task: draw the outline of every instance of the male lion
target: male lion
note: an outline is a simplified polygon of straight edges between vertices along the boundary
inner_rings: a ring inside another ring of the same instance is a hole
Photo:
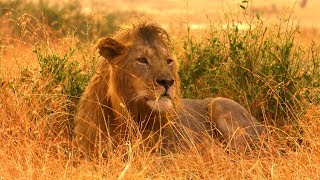
[[[141,133],[142,140],[151,139],[156,141],[160,138],[167,137],[168,142],[174,142],[184,138],[189,132],[199,135],[217,130],[231,147],[246,144],[262,132],[262,128],[256,119],[249,114],[241,105],[229,99],[224,98],[192,99],[180,99],[179,87],[178,64],[169,49],[170,40],[167,32],[154,22],[144,22],[135,25],[131,28],[120,30],[115,36],[101,39],[98,44],[99,53],[104,59],[98,67],[97,71],[91,79],[80,101],[75,122],[75,139],[81,150],[91,156],[109,145],[113,146],[123,143],[130,136],[128,132],[132,126],[138,127],[134,131]]]

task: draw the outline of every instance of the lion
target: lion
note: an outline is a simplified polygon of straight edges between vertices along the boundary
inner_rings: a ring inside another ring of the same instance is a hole
[[[113,147],[127,141],[130,135],[128,132],[134,123],[134,133],[141,133],[142,140],[153,139],[146,142],[158,142],[159,138],[166,137],[167,141],[161,142],[165,144],[173,143],[184,138],[188,131],[198,135],[217,132],[230,146],[235,148],[239,145],[247,144],[252,139],[259,137],[263,130],[262,126],[244,107],[232,100],[226,98],[186,99],[181,98],[178,71],[178,63],[170,49],[171,42],[169,34],[155,22],[140,22],[131,28],[119,30],[113,37],[106,37],[99,40],[97,47],[99,53],[102,57],[102,61],[98,66],[96,72],[90,80],[80,100],[75,120],[75,140],[81,151],[90,156],[106,151],[107,147]]]

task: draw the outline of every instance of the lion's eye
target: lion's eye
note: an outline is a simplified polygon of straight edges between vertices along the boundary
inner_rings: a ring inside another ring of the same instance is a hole
[[[167,64],[170,65],[174,62],[173,61],[172,59],[167,59]]]
[[[139,63],[145,64],[148,64],[148,62],[146,58],[145,57],[141,57],[136,59]]]

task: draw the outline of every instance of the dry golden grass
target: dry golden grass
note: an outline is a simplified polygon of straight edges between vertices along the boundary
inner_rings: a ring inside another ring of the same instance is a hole
[[[203,152],[192,148],[188,151],[160,156],[149,152],[130,144],[126,145],[126,159],[120,152],[116,151],[107,160],[101,159],[91,161],[80,158],[77,154],[77,147],[72,146],[71,140],[63,134],[63,128],[57,133],[54,128],[48,129],[48,122],[54,122],[66,113],[59,107],[52,116],[32,119],[30,113],[35,113],[37,106],[50,106],[50,102],[38,102],[30,106],[30,101],[39,99],[39,96],[32,94],[26,97],[22,97],[14,93],[2,84],[0,98],[0,165],[0,174],[3,179],[25,178],[30,179],[86,179],[106,178],[143,179],[147,178],[156,179],[184,179],[188,178],[197,179],[215,179],[219,178],[232,179],[318,179],[320,170],[319,162],[320,152],[320,106],[311,107],[299,121],[304,133],[302,143],[296,146],[288,145],[290,141],[290,137],[271,127],[268,130],[269,137],[264,148],[244,155],[239,155],[231,153],[227,153],[219,143],[209,144]],[[19,93],[29,94],[28,88],[22,88]]]
[[[87,160],[79,156],[77,147],[72,144],[71,131],[67,121],[74,115],[69,112],[68,107],[74,108],[76,104],[60,92],[60,86],[52,87],[53,91],[48,91],[47,86],[50,79],[42,78],[39,72],[36,55],[32,52],[34,41],[28,41],[23,37],[15,37],[10,34],[12,28],[3,26],[0,35],[0,146],[0,179],[118,179],[235,179],[320,179],[320,105],[311,105],[297,121],[302,132],[297,132],[290,126],[281,130],[271,126],[267,128],[265,147],[242,155],[228,152],[218,140],[201,148],[191,148],[182,152],[160,156],[142,148],[135,143],[131,142],[110,154],[108,159]],[[71,47],[78,43],[77,38],[51,39],[47,36],[37,40],[54,52],[63,54]],[[93,44],[88,44],[72,58],[76,60],[82,59],[86,55],[94,56]],[[7,19],[0,19],[3,24],[8,23]]]
[[[37,179],[87,179],[106,178],[114,179],[118,178],[131,179],[184,179],[188,178],[197,179],[214,179],[219,178],[232,179],[317,179],[320,175],[319,159],[320,155],[320,106],[311,106],[298,121],[303,133],[301,143],[296,142],[297,137],[290,137],[290,126],[287,132],[269,126],[267,133],[266,146],[260,150],[256,150],[245,155],[239,155],[227,152],[219,142],[208,145],[202,150],[194,148],[178,153],[172,153],[162,156],[148,152],[132,143],[125,146],[126,156],[122,154],[122,150],[117,150],[110,155],[109,159],[99,159],[92,161],[81,158],[77,152],[77,147],[73,146],[66,123],[69,115],[65,107],[68,102],[67,98],[60,94],[48,94],[45,89],[46,79],[39,78],[35,70],[30,69],[28,83],[20,83],[14,80],[15,84],[9,84],[14,76],[19,77],[18,71],[6,68],[20,65],[27,59],[25,66],[33,66],[36,61],[30,46],[16,44],[13,48],[4,52],[0,61],[9,60],[10,64],[5,63],[1,64],[0,76],[2,80],[0,88],[0,176],[4,179],[14,179],[18,178]],[[45,108],[50,108],[54,112],[46,116]],[[34,93],[34,87],[37,92],[43,92],[43,94]],[[66,47],[61,45],[61,51]],[[80,53],[75,57],[81,57]]]

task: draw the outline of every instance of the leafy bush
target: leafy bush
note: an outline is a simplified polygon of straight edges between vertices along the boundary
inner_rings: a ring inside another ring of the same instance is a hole
[[[25,68],[21,69],[21,77],[13,80],[8,84],[14,92],[18,94],[20,98],[28,104],[29,110],[28,114],[33,123],[42,127],[45,128],[42,135],[38,134],[34,134],[35,138],[53,137],[67,139],[72,138],[73,135],[74,117],[76,106],[90,78],[94,71],[97,57],[95,54],[84,54],[79,56],[77,52],[80,52],[83,47],[77,46],[73,46],[64,54],[60,54],[50,49],[37,47],[34,49],[40,69],[35,69]],[[9,85],[13,83],[13,87]]]
[[[91,62],[87,71],[83,71],[83,67],[81,67],[78,61],[70,60],[74,54],[77,49],[70,49],[70,51],[62,56],[59,55],[53,52],[51,53],[45,53],[39,48],[35,48],[34,52],[36,53],[39,65],[40,65],[40,73],[44,79],[50,80],[50,83],[47,84],[48,88],[52,90],[52,91],[58,87],[60,92],[65,95],[67,95],[70,99],[79,98],[84,90],[90,78],[93,73],[96,60],[96,56],[92,57]]]
[[[264,25],[262,21],[257,19],[256,23],[248,24],[249,29],[243,31],[239,29],[237,24],[233,22],[230,26],[223,30],[218,27],[211,26],[211,30],[209,31],[208,38],[196,41],[195,38],[189,36],[183,39],[183,54],[179,56],[182,93],[185,97],[192,98],[200,98],[210,96],[224,96],[235,100],[248,107],[254,115],[261,119],[270,119],[278,125],[284,124],[297,118],[307,104],[315,100],[319,100],[319,95],[314,90],[320,87],[319,80],[320,76],[319,67],[320,60],[319,55],[319,47],[312,43],[311,48],[300,46],[296,41],[299,34],[299,28],[291,25],[288,19],[282,21],[279,26],[268,27]]]

